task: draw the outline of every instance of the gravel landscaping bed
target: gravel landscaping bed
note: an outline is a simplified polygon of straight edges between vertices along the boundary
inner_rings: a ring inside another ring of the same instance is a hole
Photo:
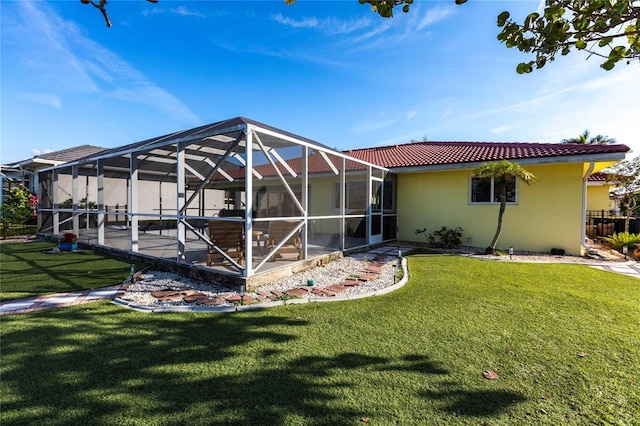
[[[394,265],[398,265],[398,258],[394,256],[374,256],[368,253],[361,253],[335,260],[323,266],[316,267],[247,291],[243,298],[243,303],[253,303],[304,297],[318,297],[351,296],[372,293],[394,285]],[[144,307],[191,306],[199,305],[232,306],[239,303],[239,294],[225,287],[210,283],[189,279],[178,274],[156,271],[148,271],[140,276],[140,280],[129,285],[127,291],[120,299],[130,304]],[[167,300],[157,296],[171,296],[170,289],[176,292],[174,300]],[[367,273],[370,268],[377,269],[376,273]],[[363,275],[370,275],[369,280],[360,279]],[[345,281],[353,284],[339,287]]]

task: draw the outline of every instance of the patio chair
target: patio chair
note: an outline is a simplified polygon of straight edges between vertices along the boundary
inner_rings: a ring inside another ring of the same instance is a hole
[[[244,259],[244,223],[242,222],[215,220],[208,221],[209,238],[216,246],[241,265],[243,265]],[[214,262],[218,264],[226,262],[226,259],[221,254],[211,247],[208,247],[206,261],[208,266],[212,266]]]
[[[266,243],[269,251],[273,250],[280,242],[284,240],[289,233],[297,226],[299,222],[281,221],[273,221],[269,223],[268,236]],[[270,261],[274,261],[284,253],[293,253],[297,254],[297,260],[302,260],[302,242],[298,231],[291,236],[271,257]]]

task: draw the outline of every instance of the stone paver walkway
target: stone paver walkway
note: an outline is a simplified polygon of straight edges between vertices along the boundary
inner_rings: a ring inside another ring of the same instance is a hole
[[[617,264],[606,265],[602,264],[588,265],[594,268],[611,272],[619,273],[625,275],[632,276],[640,279],[640,264],[630,261],[625,263]]]
[[[27,299],[5,302],[0,304],[0,316],[14,314],[26,313],[48,309],[59,308],[105,300],[112,300],[123,295],[126,289],[126,284],[67,293],[61,293],[36,297]]]

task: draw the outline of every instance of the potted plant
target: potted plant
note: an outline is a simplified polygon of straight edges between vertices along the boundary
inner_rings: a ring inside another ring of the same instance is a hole
[[[58,249],[61,251],[73,251],[77,250],[78,246],[77,241],[77,235],[71,232],[65,232],[62,237],[58,244]]]

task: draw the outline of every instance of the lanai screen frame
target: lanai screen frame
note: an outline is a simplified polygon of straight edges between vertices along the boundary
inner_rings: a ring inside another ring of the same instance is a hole
[[[141,224],[159,217],[161,221],[175,221],[175,255],[171,259],[178,262],[187,262],[188,246],[194,238],[224,257],[230,269],[222,272],[247,277],[260,273],[275,254],[273,250],[254,263],[254,230],[273,221],[293,221],[298,223],[292,234],[299,231],[302,238],[302,261],[309,258],[309,239],[318,224],[333,224],[340,228],[338,241],[333,241],[336,251],[368,246],[382,240],[369,240],[371,225],[381,223],[383,240],[396,240],[396,219],[395,201],[388,206],[383,202],[385,189],[395,191],[395,186],[386,186],[396,178],[388,174],[388,169],[352,157],[311,140],[241,117],[159,137],[110,150],[40,172],[39,232],[57,235],[70,230],[79,236],[79,241],[100,246],[109,246],[105,237],[107,219],[115,217],[129,239],[126,251],[140,252]],[[244,223],[244,264],[218,249],[211,241],[203,224],[210,220],[238,221]],[[235,186],[242,182],[241,217],[214,218],[202,208],[207,190]],[[283,196],[294,203],[291,213],[280,212],[276,215],[258,215],[260,189],[266,181],[280,185]],[[157,182],[161,189],[163,180],[174,187],[173,209],[159,195],[161,212],[157,213],[147,211],[140,204],[140,182]],[[330,214],[313,205],[309,191],[311,179],[333,179],[340,196],[332,195]],[[345,204],[345,190],[349,190],[349,182],[366,181],[366,197],[363,209],[351,210]],[[362,244],[347,242],[349,221],[362,224],[364,220],[367,235]],[[121,196],[126,192],[126,210],[113,212],[113,207],[106,204],[110,191]],[[372,193],[372,182],[377,182],[377,194]],[[387,199],[396,199],[393,193],[387,195]],[[201,204],[194,214],[194,204]]]

